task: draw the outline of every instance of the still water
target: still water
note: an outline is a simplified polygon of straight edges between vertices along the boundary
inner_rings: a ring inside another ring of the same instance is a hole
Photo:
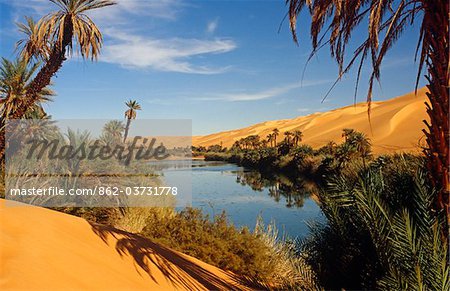
[[[295,182],[283,176],[277,176],[267,177],[256,171],[251,171],[230,163],[196,160],[192,161],[160,161],[158,166],[167,186],[171,181],[191,179],[192,183],[192,207],[200,208],[211,217],[225,211],[230,222],[237,226],[246,226],[253,231],[258,216],[261,216],[266,224],[273,221],[276,225],[280,233],[284,233],[292,238],[303,238],[308,232],[307,223],[316,220],[323,220],[319,206],[313,199],[315,190],[315,186],[311,183],[307,183],[299,181]]]

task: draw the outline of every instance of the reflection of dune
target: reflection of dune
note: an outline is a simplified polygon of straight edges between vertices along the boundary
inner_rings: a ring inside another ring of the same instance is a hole
[[[282,140],[284,131],[301,130],[304,135],[303,142],[317,148],[324,145],[329,141],[342,142],[342,128],[351,128],[363,132],[372,140],[374,153],[380,153],[404,151],[412,152],[421,150],[418,145],[423,136],[422,129],[424,125],[422,120],[427,119],[424,102],[426,89],[422,88],[418,92],[417,96],[411,93],[385,101],[376,102],[372,104],[370,124],[368,117],[366,103],[360,103],[321,113],[317,113],[292,119],[269,121],[241,129],[229,131],[203,136],[197,136],[193,138],[193,144],[205,146],[222,143],[225,147],[230,147],[235,141],[252,134],[257,134],[265,138],[274,128],[278,128],[281,133],[277,140]]]
[[[102,225],[90,224],[82,219],[39,207],[19,205],[9,201],[0,200],[0,290],[7,290],[128,290],[173,290],[242,289],[235,276],[191,257],[161,246],[139,236]]]

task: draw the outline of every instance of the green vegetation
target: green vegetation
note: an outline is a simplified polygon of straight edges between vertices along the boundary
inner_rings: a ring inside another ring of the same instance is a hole
[[[327,223],[321,224],[316,223],[311,225],[311,235],[302,243],[301,254],[316,273],[321,286],[327,289],[429,290],[450,290],[448,247],[442,239],[442,229],[445,225],[445,216],[443,212],[435,213],[432,208],[433,198],[435,194],[424,172],[422,159],[410,156],[382,156],[373,161],[367,169],[358,163],[352,163],[346,173],[331,179],[320,195],[321,208],[327,219]]]
[[[52,1],[59,9],[48,14],[36,22],[30,17],[26,17],[27,23],[18,25],[20,31],[25,35],[24,39],[18,41],[17,45],[20,51],[16,64],[30,68],[27,82],[22,82],[24,90],[16,91],[17,95],[1,93],[1,99],[5,99],[4,104],[0,104],[1,113],[0,126],[0,162],[4,162],[5,140],[5,119],[20,119],[25,118],[32,108],[36,108],[42,102],[46,92],[50,92],[46,89],[51,83],[51,79],[60,69],[67,58],[66,55],[73,55],[74,49],[78,51],[83,59],[95,60],[100,52],[103,40],[101,32],[94,22],[86,14],[87,12],[115,4],[111,0],[94,0],[90,1],[82,0],[54,0]],[[16,101],[13,107],[4,105],[9,104],[14,100]],[[5,84],[1,82],[0,86],[4,88]],[[4,69],[6,62],[2,63]]]
[[[376,157],[372,155],[370,140],[361,133],[351,129],[344,129],[342,135],[343,141],[340,145],[331,142],[320,148],[315,150],[308,146],[295,143],[292,134],[284,134],[285,138],[275,146],[273,136],[269,135],[267,145],[256,142],[260,139],[253,136],[239,140],[229,151],[223,149],[219,152],[211,152],[216,146],[209,147],[203,154],[207,159],[233,162],[263,171],[286,173],[295,178],[307,176],[319,184],[318,196],[321,208],[327,220],[323,223],[312,222],[310,226],[311,233],[298,247],[298,255],[303,258],[313,272],[316,284],[326,289],[439,290],[446,290],[450,287],[448,247],[442,236],[446,223],[444,211],[436,212],[433,208],[434,190],[426,174],[424,157],[409,155],[384,155]],[[262,179],[253,179],[249,174],[240,179],[241,183],[246,183],[256,190],[260,185]],[[299,188],[301,194],[306,188]]]
[[[33,76],[39,67],[39,62],[29,66],[27,62],[22,59],[18,59],[14,61],[10,61],[2,57],[2,60],[0,70],[0,93],[2,97],[0,100],[1,116],[2,120],[6,119],[10,113],[15,111],[22,106],[24,96],[29,87]],[[42,107],[42,103],[48,102],[54,94],[54,92],[46,87],[43,87],[37,94],[35,103],[25,112],[25,118],[34,119],[32,118],[38,119],[47,117]]]
[[[306,177],[317,182],[321,188],[318,197],[327,222],[311,224],[311,235],[298,245],[278,236],[273,226],[258,225],[253,233],[245,228],[239,229],[229,224],[224,213],[212,219],[193,208],[177,212],[172,208],[139,208],[63,207],[58,210],[140,234],[217,266],[254,279],[274,289],[343,289],[420,290],[450,290],[448,241],[449,203],[449,106],[448,1],[349,1],[355,5],[342,5],[341,1],[320,1],[288,0],[291,29],[296,40],[295,26],[302,9],[307,6],[312,14],[312,30],[313,55],[328,42],[339,66],[339,80],[360,58],[357,84],[365,61],[371,58],[373,70],[369,82],[368,101],[370,105],[373,81],[379,79],[382,60],[406,26],[417,21],[419,12],[423,12],[419,41],[419,75],[424,64],[428,69],[429,104],[426,109],[431,121],[427,124],[425,158],[403,155],[373,157],[369,138],[351,129],[343,129],[341,145],[331,142],[319,149],[302,144],[302,132],[298,130],[281,133],[276,127],[265,137],[252,135],[235,142],[229,150],[221,145],[193,148],[194,154],[203,155],[209,160],[223,160],[258,169],[262,172],[280,172],[292,177]],[[85,13],[114,3],[106,0],[52,0],[60,8],[37,21],[29,18],[18,28],[26,37],[18,42],[20,53],[16,61],[2,59],[0,71],[0,171],[0,194],[4,195],[5,120],[26,118],[49,119],[41,105],[55,95],[49,88],[53,76],[59,71],[67,57],[77,50],[84,59],[96,60],[102,45],[102,33]],[[51,165],[63,170],[72,178],[78,173],[99,172],[102,168],[121,173],[134,172],[142,163],[126,167],[119,162],[85,164],[74,159]],[[130,99],[126,113],[127,124],[116,121],[106,124],[101,139],[104,144],[112,145],[126,142],[130,124],[140,106]],[[369,34],[347,64],[343,61],[348,43],[354,29],[366,17],[369,22]],[[56,137],[63,142],[73,146],[90,140],[88,133],[69,131]],[[24,162],[19,153],[16,167],[29,169],[29,173],[55,162],[45,160]],[[55,185],[73,186],[80,182],[75,178],[57,180]],[[260,186],[248,174],[240,180],[256,189]],[[19,177],[13,182],[23,187],[36,181]],[[272,189],[275,200],[283,194],[283,189]],[[288,205],[302,205],[302,199],[293,200]],[[99,182],[92,180],[80,186],[88,187]],[[146,187],[149,181],[140,180]],[[381,32],[385,37],[379,40]]]
[[[391,49],[395,47],[395,43],[407,29],[415,26],[421,28],[414,31],[417,36],[417,44],[412,44],[416,49],[415,57],[418,61],[418,70],[415,89],[417,90],[423,68],[427,68],[426,78],[428,93],[428,100],[426,104],[429,121],[424,120],[425,129],[423,131],[426,137],[427,146],[423,150],[427,160],[426,164],[429,181],[435,188],[434,209],[438,212],[444,210],[447,222],[443,229],[443,236],[449,242],[450,210],[450,161],[449,107],[449,83],[450,77],[449,62],[449,19],[448,15],[449,5],[448,1],[434,1],[424,0],[398,1],[394,0],[376,1],[368,1],[356,0],[352,1],[308,0],[287,0],[288,12],[287,14],[294,42],[298,43],[296,27],[300,16],[307,17],[306,9],[309,13],[311,22],[310,31],[312,50],[309,60],[313,58],[320,49],[328,45],[332,56],[338,64],[339,72],[337,79],[326,95],[332,90],[338,81],[355,66],[358,68],[354,95],[356,99],[361,74],[367,61],[372,69],[369,79],[367,98],[369,108],[368,112],[369,116],[374,81],[380,82],[381,70],[384,58]],[[356,31],[362,29],[368,32],[362,37],[353,37]],[[350,39],[358,39],[357,43],[351,43]],[[305,25],[304,21],[300,22]]]
[[[274,289],[296,289],[305,288],[309,289],[315,286],[313,274],[302,258],[297,256],[295,245],[291,242],[279,239],[277,231],[273,225],[265,227],[260,221],[253,233],[244,227],[239,229],[228,223],[224,212],[211,220],[208,216],[203,214],[199,209],[188,208],[178,212],[166,212],[163,216],[156,208],[154,213],[148,213],[146,225],[140,233],[159,243],[180,251],[223,269],[232,271],[263,286],[270,286]]]
[[[223,148],[219,145],[214,145],[207,148],[201,147],[193,147],[194,155],[203,155],[206,160],[226,161],[234,163],[250,168],[256,169],[262,172],[278,172],[294,178],[300,176],[311,179],[322,184],[327,180],[326,178],[345,170],[346,166],[352,161],[361,161],[364,165],[373,159],[370,140],[362,133],[349,129],[343,129],[343,142],[338,145],[332,142],[316,150],[309,146],[301,143],[302,132],[297,130],[292,134],[288,132],[284,134],[285,138],[275,146],[276,139],[274,133],[279,132],[276,128],[273,133],[268,135],[266,144],[258,135],[252,135],[236,141],[230,149]]]

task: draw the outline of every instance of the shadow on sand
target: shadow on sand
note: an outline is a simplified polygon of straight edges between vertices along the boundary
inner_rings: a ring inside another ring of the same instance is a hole
[[[115,247],[120,256],[131,256],[137,265],[148,274],[152,280],[158,283],[149,266],[154,265],[176,289],[185,289],[192,290],[199,289],[199,283],[203,287],[209,290],[262,290],[268,288],[252,280],[245,279],[227,272],[227,280],[221,278],[174,251],[158,244],[154,243],[148,239],[135,234],[129,233],[109,226],[92,223],[90,223],[93,231],[97,235],[107,244],[110,235],[117,241]]]

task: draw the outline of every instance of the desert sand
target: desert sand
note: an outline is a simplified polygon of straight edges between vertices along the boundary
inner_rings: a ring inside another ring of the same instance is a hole
[[[351,128],[363,132],[371,139],[373,146],[373,152],[377,154],[399,152],[420,152],[420,146],[424,144],[424,135],[422,131],[424,126],[423,119],[428,120],[425,107],[426,89],[422,87],[417,94],[411,93],[389,100],[372,103],[370,122],[367,113],[368,105],[364,102],[325,112],[320,112],[292,119],[269,121],[253,125],[245,128],[217,133],[204,136],[194,136],[192,145],[199,146],[208,146],[221,143],[225,147],[230,147],[236,140],[251,135],[258,135],[264,138],[275,128],[280,129],[279,142],[283,137],[283,131],[301,130],[304,135],[302,143],[310,145],[315,148],[321,147],[330,141],[339,143],[343,141],[342,136],[342,129]]]
[[[141,237],[103,225],[91,224],[83,219],[39,207],[30,206],[0,199],[0,290],[175,290],[200,290],[213,289],[217,290],[246,289],[233,274],[226,272],[186,255],[161,246]]]

